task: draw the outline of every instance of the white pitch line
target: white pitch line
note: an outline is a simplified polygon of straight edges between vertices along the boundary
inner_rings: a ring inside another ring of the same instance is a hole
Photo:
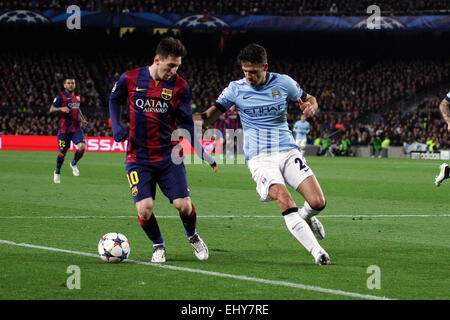
[[[228,278],[271,285],[282,286],[317,292],[337,295],[346,296],[359,299],[380,300],[395,300],[390,298],[363,294],[314,286],[306,285],[284,281],[271,280],[246,276],[223,273],[190,268],[176,266],[165,264],[160,264],[142,261],[128,259],[124,262],[155,267],[177,271],[188,272],[224,278]],[[19,243],[12,241],[0,239],[0,244],[10,245],[43,250],[66,253],[98,258],[98,254],[94,254],[90,253],[57,248],[23,243]]]
[[[385,214],[377,214],[369,215],[371,214],[359,215],[349,215],[343,214],[341,215],[320,215],[320,218],[392,218],[415,217],[450,217],[450,214],[391,214],[393,215]],[[131,218],[136,219],[136,215],[130,216],[119,215],[121,216],[0,216],[0,219],[120,219]],[[202,215],[197,218],[201,219],[206,218],[273,218],[282,218],[281,214],[279,215]],[[179,219],[179,215],[170,216],[158,215],[157,218],[174,218]]]

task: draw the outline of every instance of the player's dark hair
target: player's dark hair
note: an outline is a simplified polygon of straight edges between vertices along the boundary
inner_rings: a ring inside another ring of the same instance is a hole
[[[66,76],[64,79],[63,84],[66,83],[67,80],[75,80],[76,81],[75,77],[71,76]]]
[[[183,57],[187,55],[187,51],[181,41],[172,37],[169,37],[162,39],[159,43],[156,49],[156,55],[158,55],[164,58],[165,58],[170,55],[172,55],[176,57]]]
[[[254,64],[258,64],[262,65],[266,63],[267,63],[267,55],[266,51],[264,47],[255,43],[253,43],[248,45],[239,52],[237,59],[239,65],[242,65],[243,62],[248,62]]]

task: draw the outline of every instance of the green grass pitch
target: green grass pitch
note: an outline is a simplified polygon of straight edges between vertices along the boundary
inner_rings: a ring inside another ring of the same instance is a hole
[[[276,203],[260,203],[254,184],[246,165],[221,165],[216,175],[207,164],[186,165],[192,200],[197,209],[198,219],[197,230],[211,249],[208,261],[197,261],[184,235],[184,229],[176,211],[165,197],[158,191],[154,209],[166,244],[168,262],[161,267],[149,263],[152,251],[151,244],[139,225],[124,170],[124,154],[87,153],[79,163],[80,177],[74,177],[69,166],[73,153],[68,154],[62,170],[60,186],[52,183],[57,152],[32,152],[0,151],[0,299],[150,299],[177,300],[230,299],[257,300],[370,299],[383,298],[407,300],[414,299],[449,299],[450,211],[448,203],[450,181],[445,181],[439,189],[434,186],[434,177],[438,173],[440,161],[399,159],[308,158],[308,163],[315,173],[325,193],[328,207],[319,215],[327,234],[321,244],[330,254],[332,266],[316,266],[312,258],[288,232]],[[97,257],[97,243],[102,235],[114,231],[123,233],[131,240],[131,252],[128,263],[106,264]],[[68,266],[77,265],[80,271],[80,290],[67,288]],[[370,266],[379,267],[379,288],[367,288],[374,274]],[[298,206],[304,204],[301,195],[294,194]]]

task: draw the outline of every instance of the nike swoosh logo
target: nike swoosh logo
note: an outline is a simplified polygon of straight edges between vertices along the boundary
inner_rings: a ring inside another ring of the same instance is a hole
[[[143,88],[136,88],[136,91],[144,91],[147,89]]]
[[[243,98],[244,100],[250,98],[252,96],[248,95],[250,96],[244,96]]]

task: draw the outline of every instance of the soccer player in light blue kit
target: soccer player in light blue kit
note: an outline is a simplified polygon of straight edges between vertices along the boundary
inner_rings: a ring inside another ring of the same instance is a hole
[[[300,148],[301,154],[304,156],[305,149],[307,141],[307,135],[310,131],[310,125],[308,121],[306,121],[306,115],[301,113],[300,120],[296,121],[293,127],[293,131],[295,132],[295,139],[296,143]]]
[[[446,96],[441,102],[439,106],[439,109],[442,116],[444,120],[447,124],[447,129],[450,133],[450,113],[449,109],[450,103],[450,91],[449,91]],[[440,172],[438,176],[436,176],[435,180],[435,184],[438,188],[444,180],[449,178],[450,176],[450,169],[447,163],[443,163],[440,167]]]
[[[299,84],[287,75],[268,72],[267,54],[263,46],[251,44],[242,49],[238,56],[238,62],[241,66],[245,77],[239,80],[231,82],[223,91],[214,105],[200,115],[205,125],[213,123],[221,114],[235,105],[240,116],[244,134],[244,150],[248,167],[256,184],[256,190],[260,196],[260,200],[264,202],[275,200],[279,206],[287,227],[291,233],[313,256],[316,264],[321,265],[330,264],[330,257],[317,241],[324,238],[325,234],[323,226],[315,216],[325,208],[326,202],[320,186],[314,174],[302,155],[299,148],[296,144],[287,122],[287,100],[299,102],[301,108],[305,116],[309,117],[314,115],[318,108],[316,99],[302,90]],[[286,183],[302,195],[305,200],[303,207],[299,209],[287,188]]]

